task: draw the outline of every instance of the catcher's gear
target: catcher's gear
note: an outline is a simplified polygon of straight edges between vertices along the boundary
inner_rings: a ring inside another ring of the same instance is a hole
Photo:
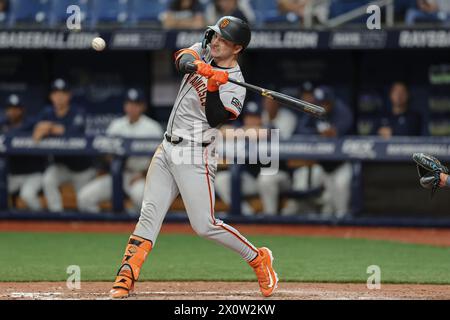
[[[433,196],[435,192],[440,186],[441,177],[441,173],[449,174],[448,168],[440,163],[438,159],[430,155],[422,153],[414,153],[413,156],[413,160],[416,162],[421,186],[428,189],[431,189],[431,196]]]

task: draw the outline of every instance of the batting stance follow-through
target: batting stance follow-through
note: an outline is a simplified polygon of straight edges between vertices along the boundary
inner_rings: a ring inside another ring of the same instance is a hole
[[[235,17],[227,16],[220,19],[216,25],[208,27],[202,42],[176,52],[175,63],[177,68],[184,76],[169,119],[163,141],[157,149],[148,170],[142,206],[138,223],[127,244],[124,256],[111,292],[113,298],[128,297],[138,279],[142,265],[155,244],[163,220],[174,199],[181,193],[192,228],[201,236],[214,241],[238,253],[253,269],[256,274],[262,294],[267,297],[272,295],[277,286],[278,279],[272,265],[273,259],[271,251],[265,247],[257,248],[252,244],[235,229],[214,217],[214,206],[215,202],[214,181],[217,164],[214,136],[218,130],[214,129],[229,119],[236,119],[240,114],[246,93],[244,88],[228,82],[228,75],[232,74],[233,78],[244,81],[237,59],[239,54],[247,47],[251,38],[251,31],[245,22]],[[202,161],[179,163],[180,154],[199,154]],[[202,139],[198,139],[198,127],[199,125]]]

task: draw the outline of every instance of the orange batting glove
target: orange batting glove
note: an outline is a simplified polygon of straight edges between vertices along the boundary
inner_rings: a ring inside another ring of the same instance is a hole
[[[203,76],[208,78],[212,76],[213,75],[213,71],[212,66],[200,60],[196,60],[192,62],[197,66],[197,68],[196,73]]]
[[[220,85],[222,85],[228,82],[228,72],[226,71],[217,70],[213,70],[213,75],[208,79],[207,88],[208,92],[213,92],[218,91]]]

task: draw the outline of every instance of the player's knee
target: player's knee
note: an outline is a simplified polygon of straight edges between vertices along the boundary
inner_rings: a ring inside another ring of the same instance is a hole
[[[196,233],[198,235],[201,237],[208,238],[210,235],[214,227],[212,223],[210,223],[204,222],[206,223],[196,224],[191,224],[191,225],[193,229]]]
[[[334,186],[337,191],[345,191],[350,188],[350,179],[349,179],[346,177],[338,177],[334,182]]]
[[[77,204],[79,209],[83,211],[86,210],[94,205],[97,205],[97,202],[93,196],[92,192],[86,188],[83,188],[78,192],[77,197]]]
[[[25,188],[22,188],[19,195],[21,199],[22,199],[28,204],[38,201],[39,201],[38,196],[38,190],[33,190]]]
[[[352,178],[352,174],[351,170],[340,171],[334,178],[334,181],[336,188],[349,188],[351,183]]]
[[[298,169],[294,172],[293,179],[293,189],[300,191],[304,191],[313,188],[317,188],[323,186],[325,177],[324,172],[321,166],[317,165],[313,165],[312,167],[303,167]]]
[[[47,187],[54,187],[58,185],[58,181],[56,177],[56,171],[51,168],[50,168],[44,173],[42,181],[44,188]]]
[[[269,188],[274,186],[277,182],[276,178],[274,176],[266,175],[259,175],[257,179],[257,182],[260,187],[265,188]]]

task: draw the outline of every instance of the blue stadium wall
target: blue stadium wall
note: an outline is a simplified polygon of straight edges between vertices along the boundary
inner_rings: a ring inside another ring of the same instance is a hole
[[[242,67],[246,78],[249,82],[280,90],[295,95],[301,83],[308,80],[318,84],[328,84],[335,88],[338,96],[349,104],[361,123],[355,122],[353,134],[364,134],[362,128],[369,126],[377,109],[386,106],[389,84],[394,81],[405,81],[409,84],[413,101],[412,107],[423,114],[424,124],[423,135],[438,138],[450,135],[450,31],[445,30],[397,30],[372,33],[342,30],[333,32],[258,30],[252,45],[242,58]],[[1,30],[0,35],[0,101],[10,92],[23,93],[30,114],[35,114],[47,103],[48,85],[53,78],[62,76],[68,78],[74,88],[74,102],[84,107],[90,116],[88,133],[93,135],[102,133],[111,118],[121,113],[123,95],[127,87],[136,86],[145,90],[150,104],[149,115],[163,123],[167,120],[171,105],[164,101],[156,106],[152,105],[155,100],[155,90],[161,83],[169,86],[177,83],[179,77],[170,62],[173,52],[179,48],[201,39],[202,32],[187,31],[171,32],[141,30],[102,32],[109,45],[106,51],[99,53],[89,48],[90,40],[100,32],[82,32],[75,34],[59,31]],[[432,202],[424,191],[419,189],[414,165],[406,159],[397,162],[381,158],[370,161],[361,161],[362,174],[359,178],[363,192],[359,200],[361,209],[354,218],[368,219],[374,217],[406,221],[411,218],[445,224],[450,217],[449,197],[441,191]],[[450,144],[446,153],[440,156],[445,160],[450,160]],[[417,203],[405,203],[404,198],[417,199]],[[157,66],[164,66],[165,70],[161,73]],[[248,99],[259,99],[250,94]]]

